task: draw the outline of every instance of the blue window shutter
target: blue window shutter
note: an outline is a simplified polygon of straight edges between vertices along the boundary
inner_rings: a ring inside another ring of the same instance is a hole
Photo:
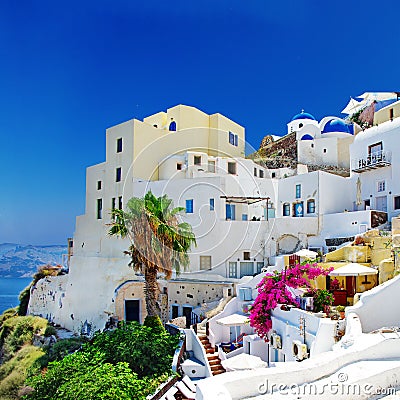
[[[230,204],[226,204],[226,219],[231,219],[231,208]]]
[[[237,146],[238,146],[238,135],[235,135],[234,138],[234,145]]]
[[[210,211],[213,211],[215,207],[214,198],[210,198]]]
[[[176,131],[176,122],[174,121],[172,121],[169,126],[169,131]]]
[[[186,213],[193,213],[193,199],[188,199],[190,200],[186,200]]]

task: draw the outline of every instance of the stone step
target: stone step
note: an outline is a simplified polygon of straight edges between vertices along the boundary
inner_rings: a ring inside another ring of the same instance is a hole
[[[223,369],[224,370],[213,371],[212,373],[214,376],[220,374],[227,372]]]
[[[214,354],[214,349],[212,348],[206,348],[208,349],[204,349],[206,350],[206,354]]]
[[[198,336],[200,340],[207,339],[208,341],[208,337],[205,335],[199,335],[198,333]]]
[[[224,370],[224,369],[221,364],[217,364],[219,365],[215,365],[211,366],[211,371],[213,371]]]
[[[209,360],[209,362],[210,366],[221,365],[220,359],[219,358],[217,359]]]
[[[218,360],[219,360],[219,359],[218,355],[207,355],[207,358],[209,362],[211,361]]]

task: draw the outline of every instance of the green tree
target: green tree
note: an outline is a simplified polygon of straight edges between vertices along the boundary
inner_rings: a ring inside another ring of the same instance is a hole
[[[172,200],[165,195],[160,197],[154,196],[150,190],[143,198],[132,198],[128,201],[126,211],[118,209],[112,210],[113,222],[109,231],[109,235],[118,236],[124,238],[129,237],[132,244],[126,252],[131,258],[129,265],[135,270],[144,274],[145,282],[145,295],[146,307],[148,316],[158,316],[157,291],[158,293],[157,276],[160,272],[166,279],[170,278],[174,270],[178,274],[189,265],[189,259],[188,252],[192,245],[197,245],[190,223],[179,223],[178,214],[185,209],[181,207],[173,208]]]

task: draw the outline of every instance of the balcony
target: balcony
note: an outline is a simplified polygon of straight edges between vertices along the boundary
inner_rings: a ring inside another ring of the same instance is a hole
[[[365,172],[369,170],[390,166],[391,164],[391,157],[392,155],[390,151],[379,151],[368,155],[366,158],[357,159],[352,161],[352,171],[359,173]]]

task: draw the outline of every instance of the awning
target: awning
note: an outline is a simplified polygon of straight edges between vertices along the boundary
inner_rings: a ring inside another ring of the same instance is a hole
[[[221,325],[230,326],[238,326],[245,325],[249,323],[249,319],[248,316],[243,315],[235,313],[217,320],[216,322]]]
[[[378,273],[376,269],[369,267],[356,263],[350,263],[342,267],[340,267],[336,269],[329,274],[331,276],[355,276],[374,275]]]
[[[341,113],[351,115],[357,112],[368,105],[368,101],[365,99],[361,101],[358,101],[352,98],[351,98],[349,102],[346,106],[341,112]]]
[[[318,255],[318,253],[307,249],[302,249],[298,251],[294,254],[296,255],[303,258],[312,259],[316,259],[316,258]]]
[[[253,204],[262,201],[267,201],[271,198],[267,197],[258,197],[238,196],[220,196],[221,199],[226,199],[227,203],[249,204]]]
[[[221,363],[224,368],[228,371],[239,370],[253,369],[260,368],[267,368],[268,364],[259,357],[244,353],[240,353],[242,354],[237,355],[222,361]]]

